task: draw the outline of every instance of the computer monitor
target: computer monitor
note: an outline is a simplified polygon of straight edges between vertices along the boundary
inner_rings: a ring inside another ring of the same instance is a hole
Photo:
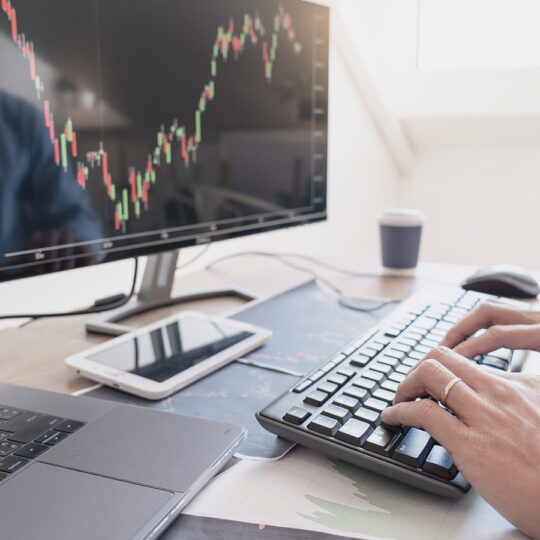
[[[302,0],[37,0],[0,0],[0,281],[4,281],[127,258],[173,251],[183,247],[326,219],[329,27],[329,8]]]

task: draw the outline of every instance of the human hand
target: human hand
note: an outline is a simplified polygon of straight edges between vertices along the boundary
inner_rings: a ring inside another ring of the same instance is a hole
[[[527,310],[499,300],[486,300],[467,315],[452,328],[441,342],[442,345],[453,349],[459,354],[468,358],[473,358],[478,355],[482,355],[503,347],[513,349],[540,350],[540,311]],[[478,336],[471,337],[479,330],[487,330]]]
[[[411,426],[423,429],[448,450],[456,466],[479,494],[520,530],[533,538],[540,539],[540,513],[538,509],[540,498],[540,377],[506,373],[498,370],[482,368],[445,347],[438,347],[413,368],[398,388],[393,406],[382,412],[384,423]],[[416,399],[428,396],[440,400],[443,389],[456,376],[463,380],[451,388],[445,404],[454,412],[455,416],[431,399]]]

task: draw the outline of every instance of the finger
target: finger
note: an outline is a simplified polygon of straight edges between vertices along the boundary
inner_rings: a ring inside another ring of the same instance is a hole
[[[471,338],[455,347],[454,351],[458,354],[469,358],[488,353],[503,347],[511,349],[540,350],[540,324],[533,325],[496,325],[491,327],[485,332],[478,336]]]
[[[415,427],[425,430],[436,440],[441,444],[452,454],[457,450],[459,444],[464,440],[468,428],[461,420],[453,416],[447,411],[431,400],[427,399],[411,402],[404,402],[385,409],[382,414],[382,419],[386,424],[393,425],[403,425]]]
[[[408,376],[412,376],[415,371],[421,368],[422,364],[428,360],[433,359],[439,362],[449,371],[462,379],[474,390],[478,392],[484,390],[486,386],[493,384],[491,375],[482,370],[472,361],[443,346],[438,346],[429,353],[409,371]]]
[[[439,362],[433,359],[427,359],[422,365],[405,379],[399,386],[394,400],[395,404],[412,401],[419,397],[430,396],[439,401],[443,400],[443,391],[450,382],[457,376]],[[477,393],[468,386],[466,382],[462,380],[453,386],[446,397],[446,405],[451,409],[461,418],[471,418],[471,412],[477,409],[480,404],[480,399]]]
[[[528,322],[527,316],[518,309],[505,303],[488,300],[482,303],[453,327],[441,342],[440,344],[452,349],[477,332],[478,330],[485,329],[497,324],[505,325],[516,324],[524,324]]]

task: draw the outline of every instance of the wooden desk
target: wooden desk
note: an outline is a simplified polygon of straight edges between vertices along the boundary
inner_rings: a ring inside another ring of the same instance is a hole
[[[109,339],[104,336],[86,333],[84,324],[88,316],[40,319],[20,328],[0,330],[0,381],[24,386],[69,393],[91,386],[93,382],[72,374],[64,365],[64,358]],[[290,268],[277,260],[252,256],[242,256],[221,263],[213,269],[177,276],[176,291],[185,291],[234,284],[262,297],[272,296],[312,278],[307,274]],[[370,278],[348,277],[323,269],[305,261],[295,260],[298,264],[314,270],[343,289],[348,295],[389,297],[395,299],[403,299],[414,290],[424,285],[439,281],[456,284],[473,271],[472,267],[423,263],[419,267],[415,275],[409,278],[377,277]],[[139,326],[172,314],[180,310],[195,309],[214,314],[226,314],[242,305],[241,301],[231,298],[224,298],[174,306],[148,313],[126,323]],[[328,262],[359,271],[379,273],[377,265],[356,265],[348,260],[333,260]],[[61,274],[51,276],[51,284],[61,286]]]

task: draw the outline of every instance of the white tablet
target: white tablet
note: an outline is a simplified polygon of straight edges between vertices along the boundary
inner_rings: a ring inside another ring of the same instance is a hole
[[[121,336],[66,359],[67,366],[84,376],[115,388],[149,399],[162,399],[257,348],[270,338],[272,331],[235,320],[206,315],[196,312],[182,312],[175,315]]]

